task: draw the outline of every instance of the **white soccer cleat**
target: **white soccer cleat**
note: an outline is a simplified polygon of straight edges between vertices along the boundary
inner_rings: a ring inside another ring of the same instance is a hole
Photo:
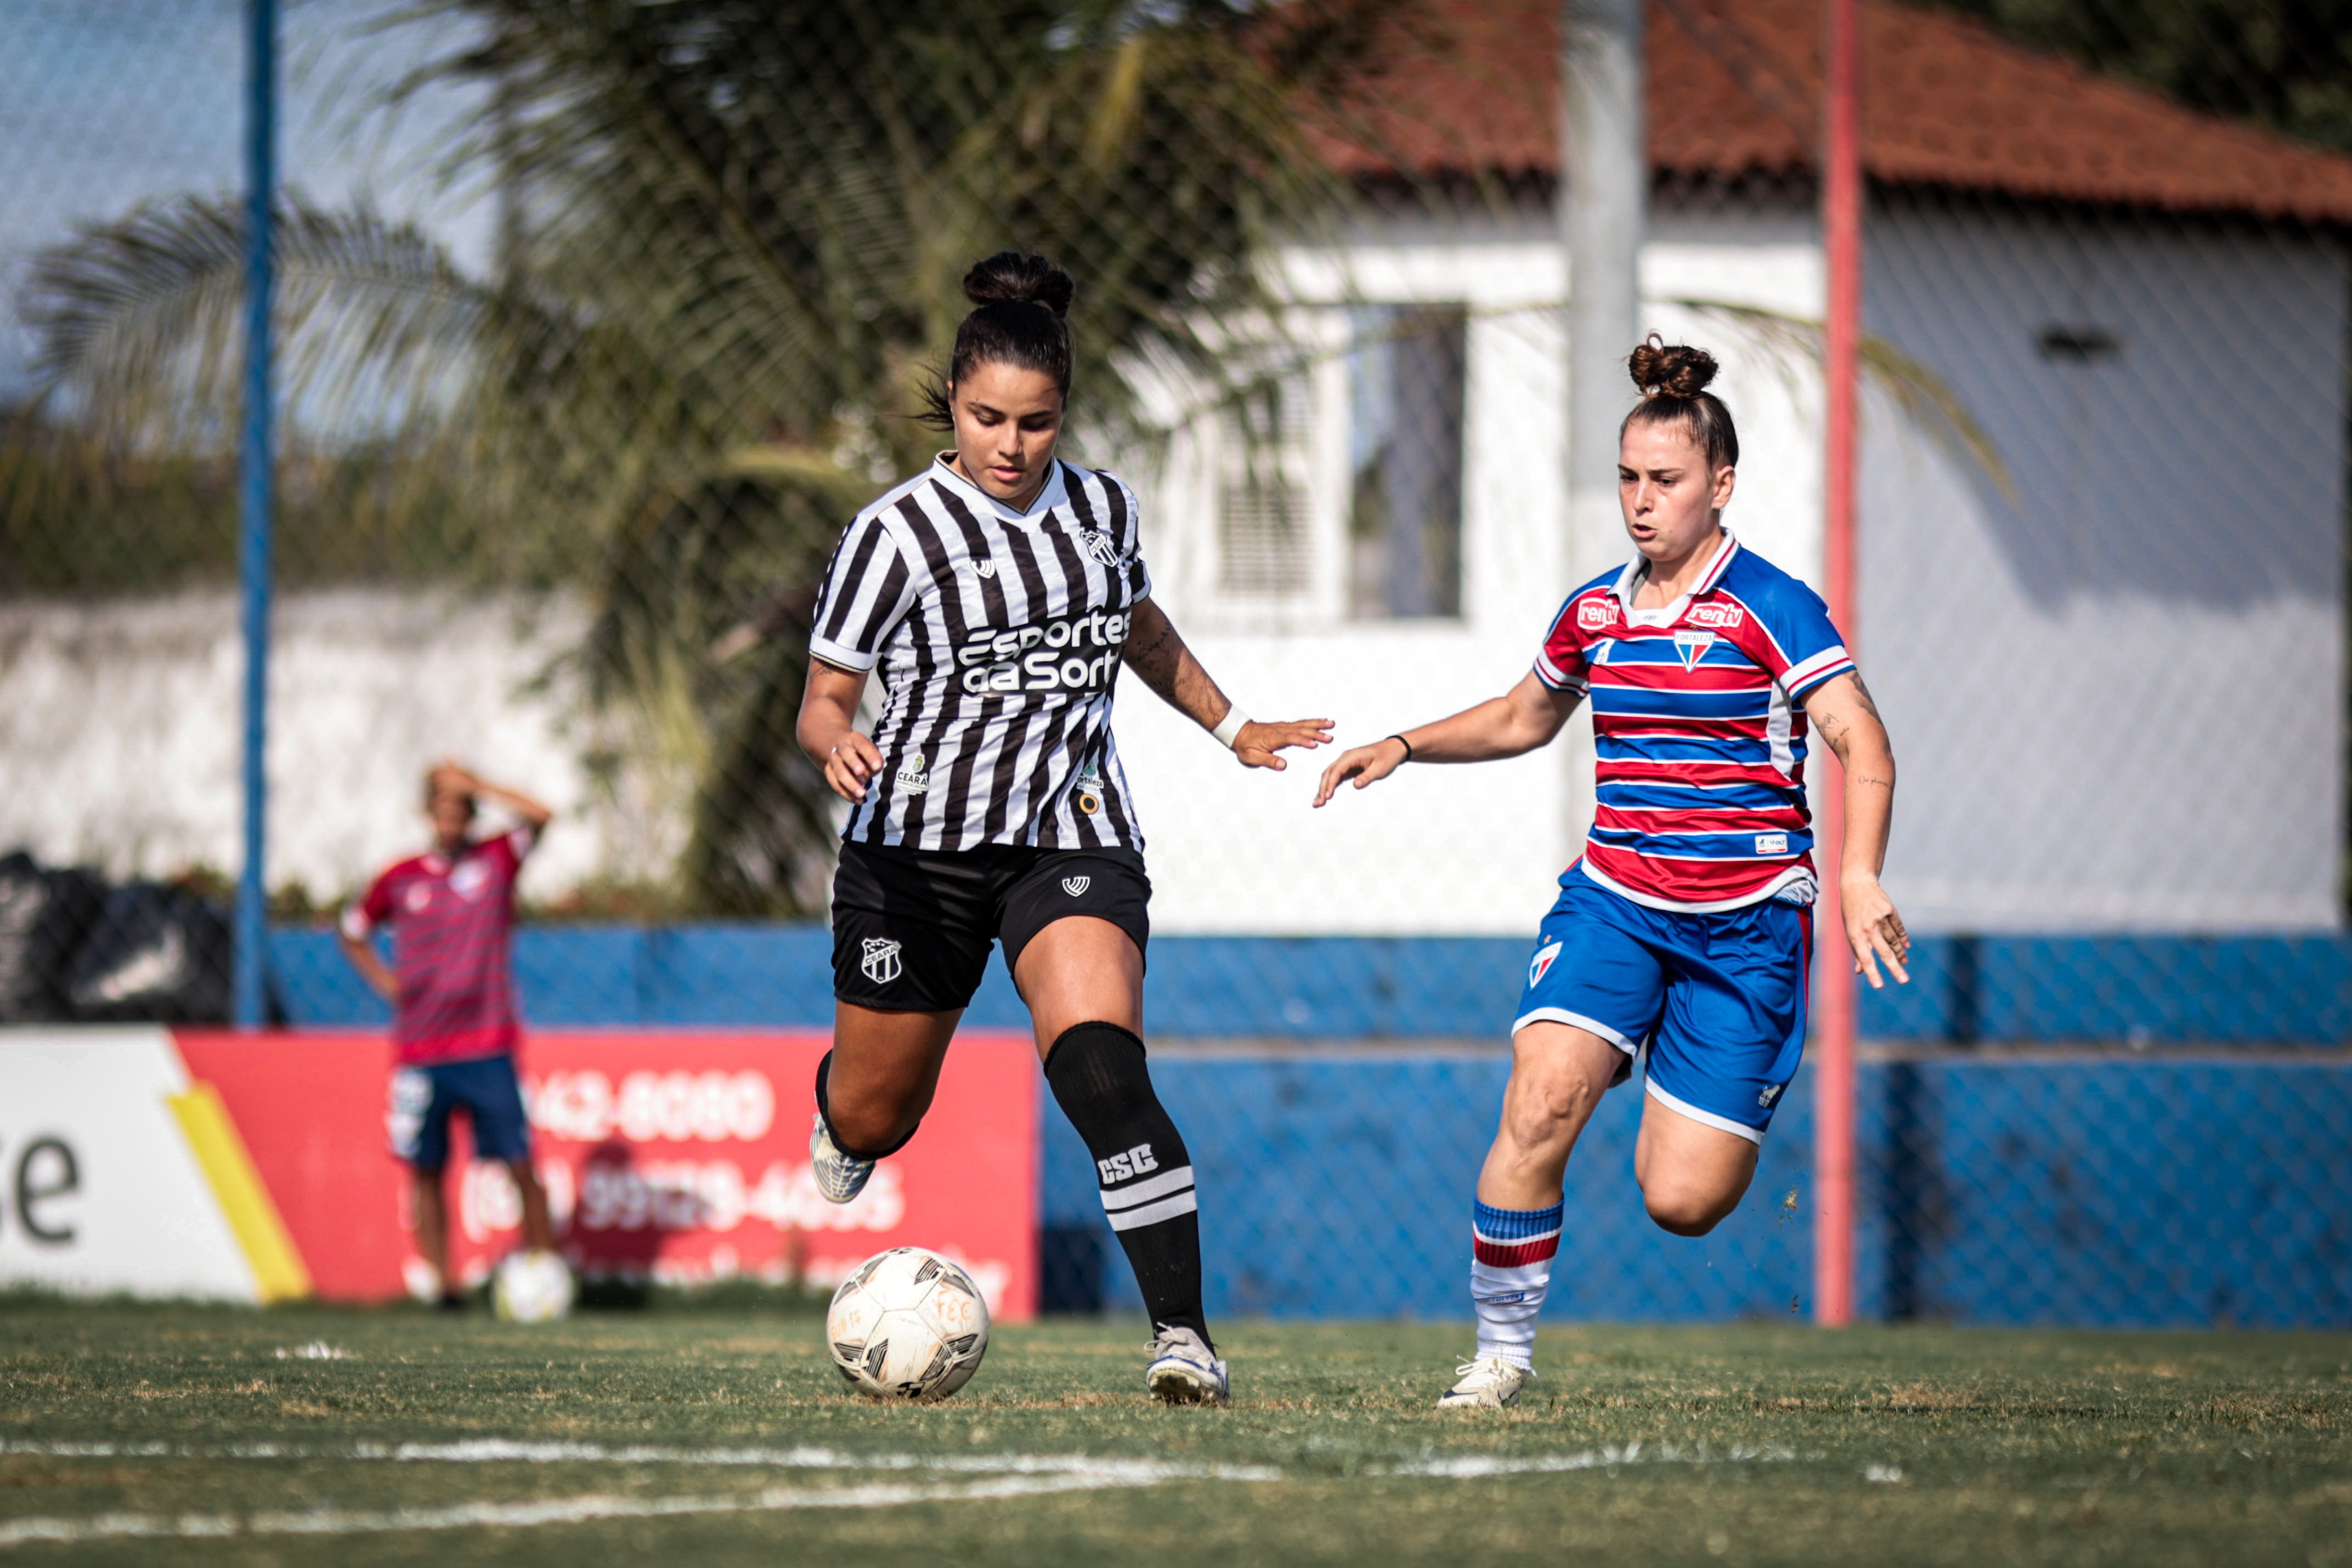
[[[831,1137],[822,1113],[815,1116],[810,1145],[813,1176],[821,1195],[832,1204],[846,1204],[858,1197],[878,1162],[854,1158],[843,1153]]]
[[[1146,1372],[1147,1390],[1160,1402],[1171,1405],[1224,1404],[1230,1400],[1227,1363],[1215,1356],[1199,1334],[1187,1327],[1162,1329],[1150,1346],[1152,1359]]]
[[[1495,1355],[1478,1356],[1456,1367],[1457,1383],[1437,1400],[1438,1408],[1504,1408],[1515,1405],[1524,1385],[1535,1377],[1533,1371]]]

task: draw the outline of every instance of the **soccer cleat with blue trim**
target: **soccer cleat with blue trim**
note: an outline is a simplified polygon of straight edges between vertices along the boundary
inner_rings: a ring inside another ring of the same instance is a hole
[[[878,1163],[870,1159],[856,1159],[844,1153],[833,1141],[822,1113],[815,1117],[810,1145],[813,1175],[816,1186],[826,1200],[835,1204],[847,1204],[859,1195]]]
[[[1457,1383],[1437,1400],[1438,1408],[1505,1408],[1515,1405],[1524,1385],[1535,1377],[1533,1371],[1495,1355],[1476,1357],[1456,1367]]]
[[[1225,1404],[1230,1400],[1227,1363],[1216,1357],[1200,1335],[1189,1328],[1174,1327],[1160,1330],[1150,1347],[1152,1359],[1146,1375],[1147,1388],[1153,1396],[1168,1405]]]

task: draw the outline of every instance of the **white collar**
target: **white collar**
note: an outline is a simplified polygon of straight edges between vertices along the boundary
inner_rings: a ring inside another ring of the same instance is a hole
[[[1667,608],[1678,609],[1697,596],[1712,591],[1719,582],[1738,548],[1738,541],[1728,528],[1724,528],[1723,539],[1698,582]],[[1630,617],[1633,611],[1633,601],[1651,564],[1647,558],[1637,553],[1621,571],[1611,589]]]
[[[1044,486],[1025,511],[1016,510],[977,486],[953,467],[954,451],[937,454],[929,471],[932,477],[971,501],[989,508],[1002,520],[1035,523],[1066,500],[1066,466],[1058,458],[1052,459],[1053,468]]]

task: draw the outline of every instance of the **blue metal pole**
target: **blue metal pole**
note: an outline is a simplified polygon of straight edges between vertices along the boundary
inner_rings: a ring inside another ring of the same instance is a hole
[[[271,255],[276,172],[277,64],[277,0],[249,0],[247,148],[248,194],[247,359],[243,408],[239,564],[246,667],[243,748],[244,858],[236,901],[233,1016],[239,1030],[257,1030],[266,1022],[266,747],[274,478],[271,311],[273,287]]]

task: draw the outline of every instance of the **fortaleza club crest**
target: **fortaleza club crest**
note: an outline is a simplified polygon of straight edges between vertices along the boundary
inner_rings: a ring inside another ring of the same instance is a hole
[[[862,972],[875,985],[887,985],[902,974],[901,944],[895,939],[869,937],[863,939]]]
[[[1540,981],[1562,951],[1563,944],[1556,941],[1542,947],[1532,956],[1528,970],[1528,983],[1530,987]]]

